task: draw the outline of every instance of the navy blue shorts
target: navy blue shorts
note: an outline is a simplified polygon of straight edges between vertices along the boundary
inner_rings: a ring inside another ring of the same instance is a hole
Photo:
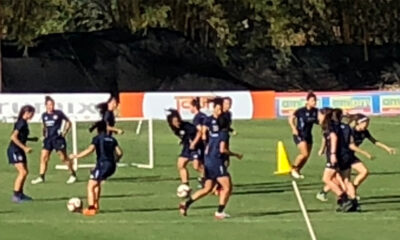
[[[43,144],[43,149],[50,151],[54,150],[57,151],[61,151],[66,150],[67,146],[65,138],[61,136],[54,138],[48,138],[44,139]]]
[[[22,149],[14,147],[9,147],[7,150],[7,152],[9,164],[26,163],[27,163],[27,160],[25,152]]]
[[[354,157],[351,164],[353,165],[354,164],[361,163],[362,162],[358,157],[354,156]]]
[[[214,161],[207,161],[205,164],[205,179],[214,181],[221,177],[225,177],[230,175],[229,174],[225,165],[223,161],[218,161],[220,162]]]
[[[293,135],[293,139],[296,145],[297,145],[302,142],[305,141],[308,145],[312,145],[313,143],[313,141],[312,136],[308,137],[303,137],[299,135],[295,136],[297,135]]]
[[[114,174],[116,170],[116,163],[105,161],[101,161],[97,163],[95,168],[91,171],[90,179],[92,180],[101,181],[105,180]]]
[[[339,170],[343,171],[346,170],[350,169],[355,157],[354,155],[349,155],[345,154],[347,155],[343,155],[338,158],[338,166]]]
[[[188,147],[190,146],[184,146],[180,155],[180,157],[186,158],[190,160],[190,161],[197,160],[203,161],[204,157],[204,150],[200,148],[194,149],[196,150],[192,150]]]

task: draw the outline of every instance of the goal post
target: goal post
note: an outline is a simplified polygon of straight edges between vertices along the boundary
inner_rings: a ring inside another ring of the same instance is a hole
[[[154,168],[153,122],[153,120],[148,118],[118,118],[115,120],[123,125],[126,125],[130,122],[137,122],[136,129],[124,128],[125,134],[120,137],[122,138],[126,135],[125,139],[119,139],[119,135],[116,135],[116,139],[117,139],[120,145],[124,145],[129,147],[123,147],[124,155],[122,163],[117,163],[118,167],[124,167],[131,166],[139,168],[152,169]],[[88,146],[89,140],[84,138],[83,134],[87,135],[88,124],[96,122],[92,120],[83,120],[85,121],[71,119],[71,135],[70,142],[72,149],[69,150],[74,154],[78,154],[78,141],[85,141],[84,146]],[[144,122],[147,123],[147,154],[140,156],[131,156],[133,155],[138,155],[129,151],[135,148],[143,148],[143,146],[132,146],[134,143],[133,135],[140,136],[143,131],[142,127]],[[78,163],[78,159],[73,159],[73,167],[75,171],[82,168],[94,168],[95,164]],[[56,169],[61,170],[66,170],[68,169],[66,165],[56,165]],[[145,162],[141,161],[137,161],[136,157],[142,158],[146,158]],[[86,128],[82,129],[78,124],[86,124]],[[91,134],[88,136],[92,137],[95,135]],[[128,139],[129,136],[133,139]],[[85,161],[84,159],[79,161]],[[129,156],[129,152],[131,153]]]

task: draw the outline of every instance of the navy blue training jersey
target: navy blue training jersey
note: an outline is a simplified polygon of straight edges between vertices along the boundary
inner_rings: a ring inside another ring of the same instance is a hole
[[[371,142],[375,144],[378,141],[374,138],[373,138],[368,130],[362,131],[358,131],[353,128],[352,131],[352,132],[354,139],[354,144],[355,142],[356,146],[360,146],[367,137]]]
[[[299,133],[300,136],[304,138],[308,138],[312,136],[312,128],[314,124],[318,124],[318,110],[317,108],[313,108],[309,110],[305,107],[304,107],[297,109],[294,114],[297,120],[297,129]]]
[[[196,135],[197,135],[197,131],[196,127],[192,124],[188,122],[182,122],[179,129],[177,133],[174,133],[181,139],[181,143],[186,146],[189,145],[192,140],[195,139]]]
[[[193,120],[193,124],[196,128],[200,126],[203,126],[205,124],[207,116],[203,113],[201,112],[199,112],[194,116]]]
[[[354,151],[352,151],[349,147],[349,146],[354,140],[352,131],[351,127],[347,124],[341,123],[340,126],[340,130],[338,138],[338,148],[340,148],[339,152],[343,158],[343,156],[352,156],[354,155]]]
[[[205,126],[208,127],[209,135],[209,136],[218,135],[219,131],[219,127],[217,119],[212,116],[208,116],[205,122]]]
[[[222,113],[223,117],[225,117],[226,119],[227,121],[228,119],[229,127],[232,125],[232,113],[229,111],[225,112]]]
[[[102,118],[103,121],[107,123],[108,126],[114,127],[116,122],[115,120],[115,116],[113,112],[114,111],[109,111],[107,110],[104,114]]]
[[[62,127],[62,121],[64,120],[69,121],[69,120],[63,112],[59,110],[55,110],[51,113],[46,112],[42,114],[42,121],[46,129],[45,134],[45,138],[50,138],[60,136],[62,132],[61,125]]]
[[[97,160],[99,162],[105,161],[110,162],[115,162],[115,157],[114,155],[116,146],[118,146],[118,143],[116,139],[111,136],[108,135],[104,133],[94,137],[91,144],[95,146],[96,150]]]
[[[13,131],[17,130],[18,131],[18,135],[17,137],[19,141],[25,145],[27,141],[29,133],[30,133],[28,125],[26,120],[22,119],[20,119],[14,124],[14,128]],[[20,148],[12,141],[11,140],[10,145],[11,147],[15,147]]]
[[[328,159],[330,159],[331,151],[331,133],[332,133],[336,134],[338,141],[336,147],[337,145],[337,149],[335,149],[336,155],[338,156],[340,155],[339,150],[340,152],[340,145],[339,141],[340,137],[340,125],[331,123],[327,130],[323,132],[323,136],[325,140],[326,146],[326,154]]]

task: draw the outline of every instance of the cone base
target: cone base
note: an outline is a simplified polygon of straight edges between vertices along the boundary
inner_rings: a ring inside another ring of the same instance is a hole
[[[287,170],[289,171],[280,172],[276,171],[275,173],[274,171],[274,175],[289,175],[291,172],[291,170]]]

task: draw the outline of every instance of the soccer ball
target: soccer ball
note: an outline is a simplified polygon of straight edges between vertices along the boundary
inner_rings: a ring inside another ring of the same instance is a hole
[[[188,185],[184,184],[182,184],[178,186],[177,191],[177,196],[180,198],[185,198],[190,194],[191,190],[191,189]]]
[[[82,201],[78,198],[73,198],[69,199],[69,200],[67,204],[67,207],[68,211],[73,212],[79,212],[82,208]]]

